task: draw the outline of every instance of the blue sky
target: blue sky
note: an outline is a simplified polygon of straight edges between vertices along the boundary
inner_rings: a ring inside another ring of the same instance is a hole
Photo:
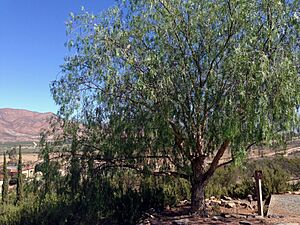
[[[57,74],[61,71],[59,66],[64,63],[63,58],[68,55],[68,51],[63,44],[67,41],[65,23],[69,17],[69,12],[80,12],[82,5],[89,12],[97,13],[106,9],[114,5],[114,0],[12,0],[0,0],[0,108],[18,108],[31,110],[41,112],[56,112],[57,107],[52,99],[49,88],[50,82],[56,79]]]

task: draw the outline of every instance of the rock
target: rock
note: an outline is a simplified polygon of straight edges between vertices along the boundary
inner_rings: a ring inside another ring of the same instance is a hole
[[[268,215],[268,218],[284,218],[284,216],[282,215]]]
[[[248,203],[244,202],[240,202],[240,206],[244,207],[245,208],[251,208],[252,210],[252,206]]]
[[[236,205],[240,205],[242,202],[239,200],[233,200],[233,201]]]
[[[231,218],[233,216],[229,214],[222,213],[219,215],[225,218]]]
[[[138,224],[139,225],[151,225],[151,222],[150,221],[146,219],[146,220],[143,221]]]
[[[240,221],[239,224],[244,225],[252,225],[252,223],[248,221]]]
[[[249,194],[247,197],[248,201],[251,202],[253,201],[253,196]]]
[[[174,225],[186,225],[190,222],[189,221],[188,219],[179,219],[181,220],[176,220],[171,223]]]
[[[232,214],[233,219],[234,218],[241,219],[245,219],[248,217],[246,215]]]
[[[260,219],[264,219],[264,216],[259,215],[255,215],[254,218]]]
[[[213,215],[212,220],[218,221],[222,221],[224,218],[221,216],[214,216]]]
[[[232,198],[227,196],[223,196],[220,198],[228,201],[232,201]]]
[[[145,213],[145,214],[149,219],[149,217],[153,219],[155,218],[155,216],[149,213]]]
[[[227,202],[225,205],[226,208],[235,208],[236,206],[237,205],[233,202]]]
[[[221,201],[221,205],[224,206],[228,203],[228,201],[223,199],[219,200]]]
[[[277,223],[274,225],[299,225],[299,223],[290,223],[286,222],[288,223],[282,222],[284,223]]]
[[[248,219],[256,218],[256,216],[251,214],[250,214],[245,217]]]
[[[268,209],[267,215],[283,215],[286,217],[291,217],[300,216],[300,195],[277,195],[277,194],[271,196],[270,203]]]
[[[181,205],[185,205],[189,204],[189,201],[187,200],[182,200],[184,201],[180,201],[179,204]]]
[[[211,206],[216,205],[220,205],[223,203],[219,200],[212,200],[210,201],[210,205],[213,205]]]

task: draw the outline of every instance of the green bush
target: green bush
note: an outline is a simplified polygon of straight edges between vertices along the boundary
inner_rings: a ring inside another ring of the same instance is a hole
[[[218,196],[219,197],[222,195],[232,195],[236,197],[242,197],[239,195],[244,195],[244,191],[245,193],[249,188],[248,183],[246,177],[246,173],[243,169],[239,167],[229,166],[230,167],[221,168],[217,170],[211,179],[206,187],[205,191],[206,197],[214,196]]]
[[[141,206],[142,206],[142,199],[141,194],[134,190],[128,190],[127,193],[115,199],[115,210],[114,217],[117,223],[126,225],[135,224],[141,216],[143,210]]]
[[[127,189],[125,193],[123,192],[120,196],[116,198],[113,219],[114,217],[117,224],[136,224],[143,214],[150,209],[158,210],[162,210],[166,205],[172,206],[177,204],[180,200],[189,199],[190,197],[190,190],[189,185],[187,181],[181,179],[167,178],[157,178],[149,177],[143,179],[138,190]]]
[[[42,225],[53,224],[67,224],[66,221],[68,213],[67,210],[66,203],[63,199],[58,197],[54,195],[47,195],[45,199],[42,201],[33,196],[27,197],[21,204],[17,206],[11,205],[7,205],[2,208],[1,209],[0,224],[7,225],[38,225],[38,224]]]
[[[263,173],[262,183],[262,187],[263,197],[266,198],[270,197],[271,194],[276,194],[278,193],[287,191],[289,188],[288,182],[290,177],[290,174],[283,168],[279,165],[275,163],[272,161],[266,160],[265,164],[262,166],[258,167],[258,169],[261,169]]]
[[[212,196],[216,196],[227,195],[238,198],[245,198],[248,194],[255,195],[255,184],[253,176],[255,170],[262,170],[263,175],[262,184],[263,197],[268,198],[272,194],[284,192],[291,188],[288,184],[289,179],[291,175],[287,169],[287,168],[293,168],[294,172],[296,169],[293,165],[294,161],[280,157],[279,158],[269,159],[263,159],[249,163],[246,163],[243,168],[231,166],[217,170],[208,184],[206,188],[206,197]],[[285,165],[290,165],[289,167],[285,167]]]

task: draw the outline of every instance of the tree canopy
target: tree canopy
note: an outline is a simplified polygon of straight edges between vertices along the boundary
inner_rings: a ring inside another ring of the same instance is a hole
[[[204,199],[202,190],[208,179],[219,165],[219,161],[226,149],[230,148],[234,159],[244,154],[247,149],[254,144],[271,143],[282,138],[289,131],[293,131],[298,126],[299,118],[297,111],[300,102],[299,53],[300,4],[298,0],[290,1],[271,0],[261,1],[251,1],[229,0],[225,1],[177,0],[170,1],[158,0],[146,0],[142,1],[124,0],[106,12],[96,15],[84,11],[76,15],[72,14],[68,26],[70,55],[62,67],[62,76],[52,83],[51,91],[56,102],[60,107],[59,113],[64,119],[77,118],[87,127],[85,137],[90,145],[98,150],[98,156],[105,157],[128,159],[132,165],[146,158],[165,158],[174,166],[177,175],[189,179],[192,184],[192,204],[195,210],[202,209]],[[212,162],[206,166],[208,156],[214,156]]]

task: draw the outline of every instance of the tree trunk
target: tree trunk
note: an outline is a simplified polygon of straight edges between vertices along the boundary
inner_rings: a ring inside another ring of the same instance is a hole
[[[205,197],[205,192],[206,180],[204,176],[204,157],[196,157],[192,162],[192,168],[193,174],[191,180],[192,189],[191,190],[191,208],[192,212],[196,213],[202,216],[206,216]]]
[[[191,211],[201,215],[206,215],[205,198],[205,182],[198,181],[194,181],[192,184],[192,188],[191,203]]]
[[[192,212],[196,213],[202,216],[206,216],[207,214],[205,204],[205,187],[209,179],[214,173],[215,171],[218,167],[219,161],[223,155],[225,151],[229,145],[229,141],[227,140],[222,143],[216,154],[207,171],[205,171],[205,157],[204,155],[200,156],[194,158],[191,163],[192,167],[192,172],[191,183],[192,187],[191,202],[191,208]]]

